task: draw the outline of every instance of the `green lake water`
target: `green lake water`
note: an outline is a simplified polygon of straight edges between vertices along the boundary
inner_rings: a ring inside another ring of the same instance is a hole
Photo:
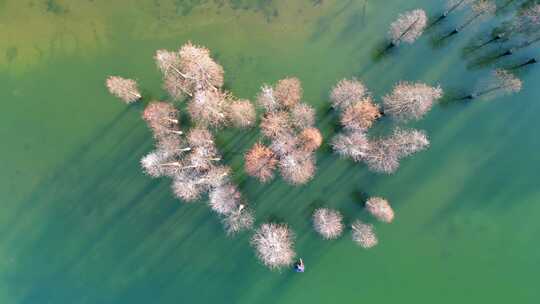
[[[538,54],[538,46],[523,50],[498,64],[487,67],[471,65],[472,55],[462,52],[474,39],[485,38],[492,25],[507,17],[510,10],[501,11],[494,22],[477,25],[438,46],[432,40],[465,18],[460,12],[421,37],[413,46],[404,45],[380,60],[373,55],[382,44],[389,24],[400,12],[422,6],[431,16],[441,12],[445,1],[431,0],[276,0],[215,0],[138,0],[126,1],[86,0],[0,0],[0,135],[3,140],[0,156],[0,304],[85,303],[116,304],[225,303],[539,303],[540,227],[539,154],[540,72],[537,67],[518,71],[525,84],[520,94],[470,103],[446,102],[436,105],[424,120],[409,125],[429,132],[431,148],[404,161],[395,176],[373,174],[363,165],[337,158],[325,144],[317,154],[318,168],[315,179],[301,188],[287,185],[279,178],[264,186],[243,173],[243,154],[259,137],[258,129],[218,131],[217,142],[242,192],[256,212],[258,224],[270,220],[288,222],[296,234],[296,252],[307,262],[305,274],[269,271],[258,262],[249,245],[250,231],[229,239],[205,203],[185,204],[172,197],[168,179],[150,180],[139,168],[139,159],[152,149],[152,137],[140,117],[143,104],[126,106],[108,94],[103,84],[107,75],[116,74],[139,80],[145,100],[166,98],[152,56],[158,48],[175,49],[189,40],[208,47],[225,69],[226,87],[239,97],[253,99],[261,85],[288,76],[298,76],[304,84],[304,100],[317,108],[318,124],[327,142],[339,130],[336,114],[329,109],[328,91],[341,78],[354,76],[364,81],[378,101],[400,79],[442,85],[448,96],[468,93],[493,67],[508,65]],[[380,244],[371,250],[362,250],[351,241],[349,231],[337,241],[322,241],[311,228],[310,215],[318,206],[329,206],[342,211],[348,224],[357,218],[372,222],[361,206],[366,196],[386,196],[396,209],[396,221],[390,225],[375,223]],[[391,123],[384,118],[377,132],[386,132]]]

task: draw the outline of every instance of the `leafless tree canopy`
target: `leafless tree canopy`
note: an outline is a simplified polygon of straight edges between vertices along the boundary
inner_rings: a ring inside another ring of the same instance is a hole
[[[383,97],[384,108],[384,112],[401,121],[418,120],[424,116],[431,108],[434,102],[435,101],[442,97],[442,89],[439,87],[431,87],[422,83],[417,83],[399,82],[394,88],[392,93]]]
[[[331,144],[334,151],[340,155],[340,156],[350,158],[355,161],[358,162],[362,160],[367,156],[370,151],[370,143],[365,133],[358,131],[350,131],[352,132],[341,133],[334,137]]]
[[[391,223],[394,218],[394,212],[390,205],[388,201],[380,197],[372,197],[367,200],[366,204],[366,208],[370,214],[379,220],[386,223]]]
[[[330,209],[324,208],[319,208],[314,212],[313,217],[313,221],[314,229],[325,239],[336,239],[342,234],[343,230],[342,215],[338,211]]]
[[[406,12],[400,15],[397,20],[392,23],[390,27],[389,34],[391,40],[394,45],[398,45],[402,42],[408,43],[412,43],[421,36],[427,24],[427,16],[424,10],[417,9],[412,11]]]
[[[255,123],[256,117],[256,112],[254,107],[250,101],[246,100],[236,100],[231,103],[228,109],[227,113],[227,117],[233,126],[241,128],[250,127]]]
[[[300,146],[301,143],[298,137],[294,135],[289,133],[290,134],[284,134],[279,136],[272,140],[270,147],[274,152],[279,159],[285,156],[298,151],[302,152],[306,152],[301,149]]]
[[[308,105],[303,103],[299,103],[291,109],[291,122],[294,127],[300,129],[310,128],[314,126],[315,122],[315,111],[312,107]]]
[[[173,171],[171,171],[172,167],[177,164],[179,166],[182,164],[174,162],[171,154],[165,151],[161,150],[156,150],[148,154],[141,159],[141,166],[146,174],[150,176],[155,178],[163,176],[171,175]],[[171,161],[171,166],[163,165],[169,163],[167,162]]]
[[[277,111],[275,112],[271,112],[266,114],[263,118],[260,125],[262,134],[269,138],[273,139],[290,133],[291,129],[291,122],[289,113],[285,111]]]
[[[446,6],[447,12],[450,12],[459,10],[463,9],[468,6],[475,2],[477,0],[448,0]]]
[[[375,105],[370,97],[367,97],[362,100],[354,103],[345,109],[341,117],[341,124],[346,128],[351,130],[355,130],[364,131],[370,128],[373,124],[381,115],[378,105]]]
[[[291,108],[301,101],[303,91],[299,78],[284,78],[286,79],[279,80],[275,87],[274,91],[275,97],[283,106],[287,108]]]
[[[318,129],[314,128],[305,128],[300,134],[300,138],[301,146],[302,150],[310,153],[316,150],[321,146],[323,139],[321,134]]]
[[[399,156],[396,150],[393,145],[390,145],[388,140],[381,139],[377,139],[370,142],[369,149],[366,155],[363,159],[370,171],[380,173],[391,174],[395,172],[399,167]]]
[[[428,147],[430,143],[428,138],[425,132],[423,131],[413,129],[407,130],[399,128],[396,128],[391,136],[386,140],[389,147],[397,152],[398,157],[401,158],[407,157],[413,154],[424,150]]]
[[[275,95],[274,88],[268,85],[263,85],[257,97],[257,102],[259,106],[263,108],[267,113],[272,112],[280,110],[282,107],[281,103],[278,100]]]
[[[210,200],[209,202],[211,209],[219,214],[230,214],[233,210],[238,209],[241,203],[241,195],[235,185],[229,184],[225,184],[211,190],[209,196]]]
[[[264,265],[271,269],[278,269],[292,264],[296,255],[293,248],[293,241],[294,237],[288,226],[284,224],[267,223],[261,225],[256,231],[251,240],[252,245],[254,248],[257,256]]]
[[[144,171],[152,177],[168,176],[173,179],[172,190],[177,197],[187,202],[199,199],[203,193],[220,188],[214,195],[212,206],[219,212],[224,212],[226,204],[232,201],[235,193],[232,193],[229,197],[225,196],[226,190],[232,189],[223,186],[227,183],[230,172],[230,168],[216,164],[222,160],[209,130],[195,128],[188,133],[186,142],[184,147],[174,145],[182,143],[178,134],[174,140],[167,136],[157,138],[156,150],[143,157],[141,164]],[[142,115],[152,121],[163,116],[155,114],[153,109]]]
[[[284,180],[294,185],[300,185],[306,183],[313,178],[316,169],[315,166],[315,160],[313,155],[298,151],[293,152],[284,156],[279,159],[279,166],[282,176]]]
[[[476,0],[471,6],[471,11],[470,15],[463,24],[460,25],[457,29],[459,32],[474,22],[491,17],[496,13],[496,4],[489,0]]]
[[[472,94],[476,97],[485,96],[493,96],[499,94],[509,94],[516,93],[520,91],[522,87],[522,81],[517,77],[513,74],[506,70],[500,69],[496,69],[492,74],[490,78],[482,82],[478,89]]]
[[[159,140],[165,137],[171,137],[171,135],[181,135],[182,133],[179,129],[178,111],[171,103],[154,101],[147,105],[141,117],[145,120],[152,131],[155,139]]]
[[[535,37],[540,34],[540,4],[536,4],[529,7],[519,13],[513,20],[510,29],[512,31],[525,36],[526,37],[534,36]]]
[[[370,142],[370,147],[366,155],[363,160],[371,171],[389,174],[394,173],[399,167],[399,160],[425,149],[429,146],[429,140],[424,132],[416,130],[405,130],[398,128],[396,128],[391,136],[387,138],[374,140]]]
[[[260,181],[264,183],[270,180],[274,177],[274,171],[277,165],[278,161],[276,156],[274,152],[269,148],[259,143],[257,143],[246,153],[245,158],[245,169],[247,174],[251,176],[256,177]]]
[[[188,42],[177,52],[162,50],[156,51],[155,59],[158,67],[163,74],[165,88],[174,99],[180,99],[187,96],[189,100],[188,111],[193,121],[198,125],[204,127],[222,127],[228,124],[238,127],[247,127],[253,125],[255,118],[255,112],[249,100],[236,100],[231,93],[223,91],[223,67],[213,60],[208,49]]]
[[[216,89],[210,89],[208,90],[203,90],[195,92],[193,99],[188,105],[188,111],[193,120],[198,124],[202,126],[220,127],[227,122],[226,112],[228,104],[227,100],[228,96],[224,93]]]
[[[306,183],[313,177],[315,170],[315,160],[314,153],[322,143],[322,136],[319,130],[314,127],[315,121],[315,110],[310,106],[301,102],[302,90],[300,81],[296,78],[287,78],[279,81],[275,86],[263,85],[256,101],[265,111],[260,125],[262,134],[270,141],[268,150],[263,153],[262,145],[258,144],[251,149],[246,155],[246,170],[248,174],[257,177],[263,182],[272,178],[275,165],[274,159],[279,165],[279,170],[283,178],[288,182],[295,185]],[[256,156],[265,156],[260,158],[265,165],[269,155],[272,155],[271,167],[267,167],[258,163]]]
[[[363,83],[356,79],[343,79],[336,84],[332,89],[330,96],[330,99],[333,107],[337,109],[344,109],[350,106],[354,103],[362,100],[369,95],[367,90]]]
[[[137,84],[135,80],[127,79],[117,76],[109,76],[106,81],[106,86],[111,94],[128,104],[135,102],[143,97],[140,92]]]
[[[371,248],[377,245],[378,241],[376,234],[375,234],[373,225],[364,223],[359,220],[355,220],[351,226],[352,230],[352,235],[353,241],[357,243],[360,246],[367,249]]]
[[[227,235],[233,235],[238,233],[244,230],[251,229],[253,225],[255,219],[252,211],[247,208],[243,205],[240,206],[222,218],[222,222]]]

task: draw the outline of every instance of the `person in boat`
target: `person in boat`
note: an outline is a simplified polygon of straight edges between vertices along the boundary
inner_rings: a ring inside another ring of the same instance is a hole
[[[295,272],[302,272],[302,274],[305,270],[305,268],[303,260],[300,258],[298,262],[294,265],[294,268]]]

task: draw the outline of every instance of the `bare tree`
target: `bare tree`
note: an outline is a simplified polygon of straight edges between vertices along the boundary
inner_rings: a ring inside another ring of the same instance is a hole
[[[179,98],[183,95],[193,96],[198,91],[202,91],[214,88],[221,88],[223,84],[223,68],[211,58],[209,49],[203,47],[194,45],[190,41],[182,46],[178,53],[169,52],[164,50],[159,50],[156,52],[155,59],[158,67],[164,75],[165,83],[165,87],[173,98]]]
[[[238,209],[241,204],[241,195],[237,188],[229,183],[212,189],[209,194],[209,202],[211,209],[219,214],[228,214],[237,209]]]
[[[174,171],[171,171],[173,165],[180,166],[182,165],[174,161],[171,154],[165,151],[161,150],[155,150],[146,155],[142,158],[140,162],[144,172],[148,175],[154,178],[165,176],[172,175]],[[167,163],[174,163],[170,165]]]
[[[275,112],[271,112],[266,114],[263,118],[261,122],[261,132],[267,137],[271,139],[281,136],[285,134],[289,134],[291,131],[291,122],[289,113],[284,111],[277,111]]]
[[[204,191],[206,191],[204,183],[199,182],[195,179],[191,179],[186,173],[181,175],[176,175],[174,176],[172,185],[171,185],[174,195],[185,202],[192,202],[198,200],[201,196]]]
[[[270,86],[265,84],[261,88],[261,90],[257,96],[257,104],[263,108],[266,112],[272,112],[277,111],[282,109],[282,105],[281,104],[277,99],[275,95],[273,87]]]
[[[197,90],[206,89],[212,87],[221,88],[224,82],[223,77],[224,72],[222,66],[215,62],[210,56],[210,52],[207,48],[195,45],[189,42],[184,44],[179,51],[182,70],[185,75],[185,77],[191,84],[191,91],[193,92]]]
[[[527,7],[515,16],[509,28],[509,32],[516,33],[522,35],[526,37],[537,36],[540,32],[540,4],[535,4]]]
[[[160,136],[156,139],[155,146],[157,150],[165,151],[172,154],[177,155],[184,153],[191,150],[191,148],[182,143],[181,137],[176,134],[170,133],[166,135]]]
[[[227,119],[231,122],[233,126],[241,128],[251,127],[255,123],[256,117],[256,112],[254,107],[249,100],[237,100],[232,102],[231,102],[227,110]]]
[[[298,151],[295,152],[291,153],[284,156],[279,159],[279,166],[282,177],[288,182],[294,185],[304,184],[313,178],[316,169],[315,164],[314,155]]]
[[[362,100],[357,102],[346,108],[341,117],[341,123],[346,129],[364,131],[370,128],[377,119],[381,117],[381,113],[378,106],[373,103],[371,97],[367,97]]]
[[[489,40],[476,47],[476,49],[479,49],[497,41],[504,41],[516,36],[525,40],[525,42],[532,38],[532,40],[540,34],[540,3],[535,5],[527,6],[513,17],[509,22],[505,22],[502,26],[494,30],[495,35]],[[513,51],[509,49],[510,55]],[[504,53],[498,56],[506,54]]]
[[[362,100],[369,95],[367,90],[363,83],[356,79],[341,79],[332,89],[330,96],[331,103],[334,108],[344,109],[350,106],[354,103],[358,101]]]
[[[476,1],[477,0],[449,0],[447,1],[446,10],[429,26],[433,26],[437,24],[447,17],[447,16],[456,11],[463,9],[469,5]]]
[[[157,50],[154,59],[159,70],[165,75],[169,73],[177,74],[182,73],[173,70],[178,69],[181,65],[180,57],[178,52],[173,52],[163,49],[159,49],[161,50]]]
[[[320,208],[314,211],[313,217],[313,221],[314,229],[325,239],[336,239],[342,234],[343,230],[342,215],[338,211],[330,209],[324,208]]]
[[[390,25],[389,34],[391,41],[389,48],[397,46],[402,42],[411,44],[418,38],[421,36],[427,24],[427,16],[424,10],[418,9],[414,9],[416,10],[409,11],[399,15],[398,19]]]
[[[319,130],[315,128],[306,128],[300,133],[300,137],[301,147],[303,151],[310,152],[310,153],[315,151],[321,146],[323,139],[321,134]]]
[[[454,35],[462,31],[467,27],[474,23],[474,22],[494,16],[496,9],[496,4],[489,0],[476,0],[471,6],[471,11],[470,15],[465,22],[460,25],[447,35],[447,37]]]
[[[485,96],[493,96],[499,94],[507,94],[516,93],[520,91],[522,87],[522,81],[517,77],[511,73],[506,70],[502,69],[496,69],[492,74],[490,78],[484,81],[482,81],[478,88],[470,95],[463,98],[466,99],[474,99]]]
[[[131,79],[127,79],[117,76],[109,76],[106,81],[106,86],[111,94],[129,104],[137,101],[143,97],[140,92],[136,81]]]
[[[376,234],[375,234],[373,225],[364,223],[360,220],[355,220],[351,226],[352,230],[352,237],[353,241],[357,243],[360,246],[367,249],[374,247],[378,244],[378,240]]]
[[[260,181],[264,183],[274,178],[274,171],[277,165],[278,161],[274,152],[269,148],[257,142],[245,155],[245,170],[248,175],[255,177]]]
[[[363,159],[370,171],[380,173],[391,174],[395,172],[399,167],[399,155],[396,149],[393,145],[389,145],[388,140],[380,139],[370,141],[368,152]]]
[[[430,143],[428,137],[424,131],[412,129],[406,130],[400,128],[396,128],[393,133],[389,138],[385,140],[387,145],[393,150],[395,151],[400,159],[409,156],[413,154],[427,149]]]
[[[228,96],[222,92],[216,89],[211,89],[207,90],[203,90],[197,91],[188,106],[188,111],[192,119],[197,123],[202,126],[220,127],[227,122],[227,100]]]
[[[179,198],[186,202],[191,202],[200,198],[202,194],[216,187],[219,187],[223,185],[227,182],[227,178],[230,173],[230,168],[222,166],[213,166],[205,170],[202,170],[196,166],[188,166],[183,170],[178,170],[173,177],[172,189],[174,194]],[[192,169],[190,170],[185,170],[186,169]]]
[[[287,108],[291,108],[295,106],[301,100],[303,91],[300,80],[297,78],[294,77],[290,78],[286,78],[278,81],[275,87],[274,92],[275,97],[283,106]]]
[[[252,245],[256,251],[256,255],[263,264],[272,270],[281,268],[292,264],[296,255],[293,248],[294,236],[286,224],[264,223],[255,232],[251,240]]]
[[[394,88],[392,93],[383,97],[384,112],[401,121],[418,120],[421,118],[431,109],[433,102],[441,98],[443,93],[440,87],[432,87],[422,83],[417,83],[399,82]]]
[[[366,204],[366,208],[370,214],[379,220],[386,223],[391,223],[394,218],[394,212],[388,201],[380,197],[372,197],[367,200]]]
[[[399,167],[399,160],[415,153],[426,149],[429,144],[429,140],[424,132],[416,130],[405,130],[398,128],[396,128],[391,136],[387,138],[374,140],[370,142],[369,149],[366,155],[363,159],[370,170],[379,173],[393,174]]]
[[[229,213],[224,217],[222,218],[222,222],[224,226],[226,233],[230,236],[238,233],[244,230],[251,229],[254,223],[255,218],[252,211],[245,207],[245,205],[241,204],[236,209]]]
[[[193,147],[206,147],[210,148],[215,146],[214,138],[212,134],[208,129],[202,128],[193,128],[195,129],[191,129],[187,135],[187,140],[190,146]]]
[[[183,134],[179,129],[178,110],[172,105],[170,103],[158,101],[153,101],[148,104],[144,110],[142,116],[143,120],[145,120],[150,128],[153,132],[155,138],[158,139],[174,134],[179,135]]]
[[[315,123],[315,110],[310,106],[306,104],[302,103],[298,103],[292,108],[291,113],[291,121],[292,125],[298,129],[302,129],[309,128],[313,127]]]
[[[279,159],[285,156],[298,151],[301,146],[300,138],[296,135],[292,133],[284,133],[281,135],[274,138],[269,146]],[[301,152],[306,152],[305,150]]]
[[[343,157],[347,157],[357,162],[363,160],[371,151],[371,146],[369,140],[364,132],[357,131],[353,131],[340,134],[334,137],[331,144],[334,151]]]

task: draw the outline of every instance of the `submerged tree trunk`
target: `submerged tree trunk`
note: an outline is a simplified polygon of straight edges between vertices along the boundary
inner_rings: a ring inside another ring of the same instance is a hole
[[[510,49],[506,51],[505,52],[500,54],[493,58],[496,59],[500,59],[500,58],[509,56],[513,54],[514,53],[512,49]]]
[[[475,48],[477,50],[482,48],[494,42],[498,41],[503,38],[503,36],[499,34],[497,35],[486,42],[483,43]]]
[[[430,27],[434,26],[439,23],[443,20],[450,14],[461,6],[465,1],[466,0],[461,0],[447,10],[442,13],[430,26]]]
[[[518,69],[529,65],[536,64],[538,61],[534,58],[532,58],[527,61],[521,64],[515,66],[510,69]]]

